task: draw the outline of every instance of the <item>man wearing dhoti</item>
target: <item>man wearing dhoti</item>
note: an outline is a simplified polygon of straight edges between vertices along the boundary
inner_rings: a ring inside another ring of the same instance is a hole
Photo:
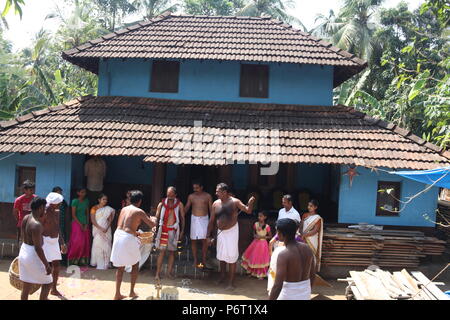
[[[209,222],[209,217],[208,213],[212,211],[212,199],[211,195],[203,191],[203,186],[201,182],[195,181],[193,184],[193,188],[194,192],[188,196],[187,203],[185,209],[186,213],[192,207],[190,235],[194,263],[194,267],[201,268],[206,268],[206,258],[208,247],[207,239],[206,239]],[[198,264],[197,251],[197,243],[202,242],[202,264]]]
[[[317,214],[318,206],[319,205],[318,201],[313,199],[308,204],[308,212],[303,215],[303,218],[299,228],[303,238],[305,242],[309,245],[312,250],[314,254],[317,269],[316,272],[320,271],[321,259],[322,246],[323,230],[323,219]]]
[[[185,216],[185,212],[183,204],[177,197],[176,188],[172,186],[167,188],[166,197],[158,204],[156,216],[158,229],[155,244],[159,251],[159,255],[157,259],[157,268],[155,276],[156,281],[160,279],[160,274],[164,258],[166,251],[169,251],[167,274],[168,278],[174,278],[173,269],[175,256],[178,246],[178,241],[184,238]]]
[[[276,226],[279,239],[284,243],[284,247],[278,247],[270,259],[276,259],[276,262],[271,260],[271,266],[275,263],[275,278],[269,296],[269,300],[310,300],[311,290],[315,277],[315,265],[313,253],[309,246],[303,243],[299,243],[295,240],[295,236],[297,229],[297,224],[291,219],[285,218],[277,221]]]
[[[52,270],[45,256],[44,250],[42,249],[43,239],[43,229],[44,231],[43,221],[45,212],[46,200],[36,196],[30,203],[31,213],[23,218],[21,226],[21,231],[23,242],[21,246],[18,259],[19,261],[19,277],[23,284],[21,296],[21,300],[28,300],[28,298],[32,284],[38,284],[42,285],[40,295],[40,300],[47,300],[53,279],[51,273]]]
[[[220,278],[217,282],[218,285],[226,279],[226,267],[229,266],[229,280],[227,289],[235,289],[234,281],[236,269],[236,263],[239,257],[239,238],[238,215],[240,210],[248,214],[252,214],[254,204],[256,200],[253,196],[249,199],[248,204],[244,205],[241,200],[231,196],[229,188],[225,183],[219,183],[216,188],[216,194],[218,198],[213,204],[212,208],[210,224],[208,228],[208,237],[210,242],[212,233],[215,228],[214,224],[217,220],[217,242],[216,246],[217,254],[217,258],[220,262]]]
[[[131,284],[129,297],[134,298],[138,296],[134,291],[135,284],[138,276],[140,256],[140,243],[137,230],[139,226],[142,222],[146,223],[152,229],[156,224],[156,217],[148,217],[146,213],[140,208],[143,198],[143,192],[135,190],[130,192],[130,205],[123,208],[120,213],[118,220],[117,228],[115,232],[111,254],[111,261],[114,266],[118,268],[116,274],[116,291],[114,299],[119,300],[126,298],[121,294],[120,289],[124,271],[126,266],[132,265],[131,280]]]
[[[60,234],[60,205],[64,199],[62,195],[55,192],[48,193],[46,200],[46,210],[44,223],[43,240],[44,238],[43,248],[46,258],[52,267],[53,284],[50,294],[57,296],[62,296],[60,292],[57,289],[57,284],[59,276],[60,262],[62,259],[61,253],[65,254],[67,250],[64,239]]]

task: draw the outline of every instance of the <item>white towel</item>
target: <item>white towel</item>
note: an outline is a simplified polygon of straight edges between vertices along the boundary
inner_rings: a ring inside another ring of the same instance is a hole
[[[310,279],[298,282],[288,282],[284,281],[282,289],[277,300],[311,300],[311,292]]]
[[[239,228],[237,222],[232,228],[225,230],[218,230],[217,241],[217,258],[219,261],[223,261],[227,263],[236,263],[238,259],[239,255],[239,249],[238,245],[239,241]]]
[[[199,240],[206,239],[207,231],[209,222],[209,218],[208,215],[204,216],[196,216],[192,215],[191,218],[191,223],[190,236],[192,240]]]
[[[139,262],[141,258],[140,247],[140,243],[139,239],[135,236],[120,229],[116,229],[114,235],[114,239],[111,254],[111,261],[115,267],[124,267],[129,265],[133,265]]]
[[[61,251],[59,243],[59,237],[55,238],[47,237],[49,236],[44,236],[43,246],[42,247],[44,251],[45,256],[48,262],[56,261],[58,260],[62,260]]]
[[[49,284],[53,282],[52,274],[48,275],[47,276],[44,264],[38,256],[35,250],[35,247],[27,244],[23,243],[20,250],[19,255],[19,277],[21,281],[34,284]]]

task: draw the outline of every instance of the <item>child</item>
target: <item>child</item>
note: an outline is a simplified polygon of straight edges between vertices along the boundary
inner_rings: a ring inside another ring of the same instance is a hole
[[[69,265],[75,264],[76,265],[85,266],[89,264],[90,248],[89,212],[89,201],[86,197],[87,191],[85,188],[77,188],[77,194],[78,198],[73,200],[71,204],[72,212],[72,224],[71,233],[68,251],[68,255]]]
[[[252,276],[256,277],[261,280],[266,277],[267,277],[267,273],[270,262],[270,254],[267,240],[272,237],[270,226],[266,224],[267,214],[266,212],[260,212],[258,215],[258,221],[253,225],[254,231],[254,239],[253,241],[243,254],[241,266]]]

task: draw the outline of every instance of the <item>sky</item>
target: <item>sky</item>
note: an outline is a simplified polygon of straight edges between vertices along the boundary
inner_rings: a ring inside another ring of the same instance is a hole
[[[22,20],[11,12],[8,14],[7,19],[10,29],[4,32],[4,38],[12,41],[14,50],[19,50],[28,46],[37,32],[42,28],[54,33],[58,26],[58,19],[45,19],[48,14],[55,11],[55,7],[58,6],[63,9],[68,6],[65,0],[27,0],[23,10]],[[343,0],[293,0],[295,4],[294,8],[288,10],[288,13],[299,19],[309,30],[315,25],[315,19],[318,13],[328,15],[331,8],[336,14]],[[416,9],[425,0],[404,0],[408,5],[410,10]],[[387,8],[395,7],[401,0],[385,0],[383,6]],[[0,1],[1,4],[5,1]]]

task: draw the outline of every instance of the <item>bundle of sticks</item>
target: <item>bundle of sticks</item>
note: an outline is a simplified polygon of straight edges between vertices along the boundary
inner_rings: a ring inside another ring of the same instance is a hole
[[[441,255],[445,250],[446,242],[433,237],[426,237],[421,231],[387,230],[362,230],[346,228],[327,228],[324,234],[323,240],[322,261],[322,265],[341,266],[363,266],[376,265],[382,267],[417,267],[420,263],[420,258],[430,255]]]

